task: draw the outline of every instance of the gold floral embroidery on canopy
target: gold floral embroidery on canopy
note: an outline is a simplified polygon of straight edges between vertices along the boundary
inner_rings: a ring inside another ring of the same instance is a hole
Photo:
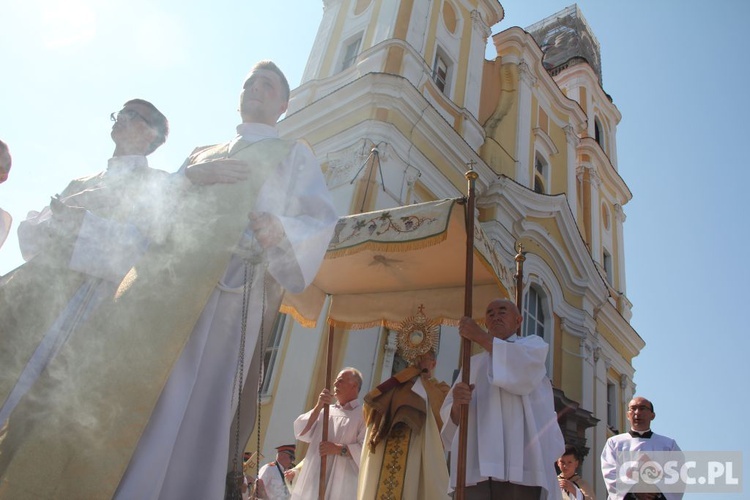
[[[421,305],[428,309],[435,324],[455,325],[464,314],[464,292],[466,277],[466,219],[463,198],[442,200],[347,216],[340,218],[324,261],[313,284],[302,294],[286,294],[281,310],[292,315],[303,326],[314,327],[326,301],[326,296],[330,297],[327,314],[328,323],[339,328],[361,329],[379,325],[395,329]],[[512,286],[512,274],[501,263],[479,223],[475,223],[473,261],[473,318],[483,318],[485,305],[496,297],[508,297]]]

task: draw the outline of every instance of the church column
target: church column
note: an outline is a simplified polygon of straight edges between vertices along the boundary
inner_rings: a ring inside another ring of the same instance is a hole
[[[533,113],[523,112],[518,114],[518,122],[516,134],[516,146],[515,148],[517,157],[516,170],[516,181],[525,187],[532,188],[530,177],[530,172],[532,163],[530,158],[531,150],[531,121]],[[532,87],[536,85],[536,80],[526,62],[521,60],[518,66],[519,72],[518,95],[518,110],[530,110],[532,101]]]
[[[598,385],[597,372],[597,362],[599,358],[599,349],[595,320],[587,313],[584,318],[584,323],[581,327],[583,334],[580,340],[582,359],[582,398],[580,402],[582,408],[591,412],[596,418],[601,418],[597,404],[597,392],[602,390]],[[593,484],[598,474],[597,461],[595,457],[600,453],[596,434],[602,423],[585,430],[586,445],[590,451],[582,466],[582,477]],[[606,395],[606,385],[604,389]]]
[[[634,393],[634,386],[630,378],[627,374],[621,374],[620,379],[620,385],[622,400],[622,407],[624,412],[627,411],[628,404],[633,397]]]
[[[592,412],[596,417],[595,400],[595,368],[594,353],[596,348],[596,344],[591,332],[586,332],[580,340],[582,357],[581,361],[582,365],[582,398],[580,403],[582,408]],[[594,455],[599,451],[595,446],[596,439],[595,434],[597,426],[586,428],[585,433],[586,445],[589,449],[589,453],[586,459],[581,466],[581,474],[583,478],[591,483],[595,475],[595,462]]]
[[[464,107],[473,119],[463,118],[460,126],[462,135],[467,142],[475,151],[479,151],[485,139],[485,130],[478,121],[481,90],[484,65],[485,49],[491,31],[478,11],[474,9],[471,13],[471,35],[468,60],[462,70],[466,77],[465,89],[461,98],[462,103],[456,103],[460,106]]]
[[[583,336],[580,341],[582,360],[582,394],[581,407],[596,414],[596,402],[595,398],[596,386],[596,363],[594,359],[594,353],[597,347],[597,340],[594,334],[590,331],[585,331]]]
[[[402,191],[404,194],[399,201],[400,205],[404,205],[426,201],[424,200],[415,199],[415,186],[422,174],[419,169],[408,164],[404,172]]]
[[[580,197],[581,205],[581,217],[578,223],[582,230],[584,241],[590,246],[592,230],[591,229],[591,189],[589,179],[589,169],[585,166],[578,166],[576,169],[576,180],[580,190],[576,193]]]
[[[600,453],[603,448],[607,438],[607,374],[610,362],[602,352],[601,347],[597,345],[594,349],[593,355],[595,371],[595,409],[594,414],[601,420],[593,431],[593,438],[591,442],[590,447],[593,452],[588,464],[593,464],[594,471],[600,470],[601,464],[600,457]],[[603,479],[600,474],[594,474],[596,485],[595,487],[596,491],[604,492],[606,489]]]
[[[600,189],[602,181],[598,173],[594,168],[589,168],[589,175],[591,194],[591,210],[590,214],[591,220],[591,239],[590,244],[594,261],[603,266],[603,257],[601,240]]]
[[[304,71],[301,84],[311,80],[324,78],[329,75],[322,75],[321,73],[324,62],[324,57],[328,54],[333,52],[330,47],[331,38],[334,32],[333,28],[342,6],[344,0],[323,0],[323,16]]]
[[[490,28],[486,25],[481,15],[477,10],[472,10],[471,15],[472,27],[468,61],[466,63],[466,92],[463,105],[466,110],[474,117],[478,117],[480,100],[483,71],[484,67],[483,63],[485,55],[485,48],[491,32]]]
[[[615,204],[614,229],[617,248],[617,257],[616,261],[618,280],[618,291],[620,292],[617,305],[619,312],[627,322],[630,322],[632,315],[632,304],[627,297],[627,288],[625,264],[624,235],[624,224],[626,217],[623,208],[620,204]]]
[[[398,333],[394,330],[388,330],[388,334],[384,348],[384,355],[383,364],[380,377],[378,384],[386,380],[391,377],[391,376],[395,354],[397,350],[397,339]],[[373,384],[374,387],[377,384]]]
[[[566,125],[564,128],[566,139],[566,155],[567,177],[567,196],[571,211],[575,221],[578,222],[577,217],[578,209],[577,168],[577,150],[579,139],[575,133],[572,125]]]

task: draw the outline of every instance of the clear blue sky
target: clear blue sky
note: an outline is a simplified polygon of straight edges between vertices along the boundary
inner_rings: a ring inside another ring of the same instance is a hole
[[[748,228],[743,201],[750,181],[745,155],[750,107],[747,91],[747,71],[750,61],[747,31],[750,3],[743,0],[700,2],[693,0],[582,0],[578,4],[601,44],[604,87],[623,115],[617,134],[620,172],[635,196],[625,208],[627,293],[634,306],[632,323],[648,345],[635,361],[637,392],[654,400],[657,414],[653,429],[675,437],[685,450],[750,450],[746,428],[748,380],[748,319],[742,316],[750,280],[745,248]],[[131,97],[152,100],[170,119],[171,133],[167,144],[151,157],[152,166],[173,172],[195,146],[223,141],[234,133],[239,85],[252,64],[262,58],[274,59],[287,74],[293,87],[299,84],[322,13],[322,0],[304,0],[183,2],[174,0],[24,0],[4,5],[0,35],[0,137],[10,145],[15,163],[8,182],[0,186],[0,206],[15,217],[14,228],[30,209],[40,209],[73,178],[102,170],[113,149],[108,115]],[[505,0],[506,18],[493,28],[493,34],[514,25],[525,27],[572,4],[566,0]],[[0,250],[0,275],[22,263],[14,233]]]

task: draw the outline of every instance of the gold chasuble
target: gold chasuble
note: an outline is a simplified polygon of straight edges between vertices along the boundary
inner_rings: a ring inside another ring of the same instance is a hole
[[[6,401],[21,372],[31,357],[42,338],[79,288],[87,279],[86,275],[69,269],[68,265],[77,235],[50,235],[47,239],[44,250],[8,275],[5,283],[0,288],[0,404]],[[164,227],[164,218],[169,215],[161,198],[172,199],[169,191],[174,185],[168,173],[145,166],[128,172],[127,176],[104,172],[72,181],[59,197],[67,205],[85,208],[98,217],[124,223],[148,212],[149,227],[137,227],[153,240],[163,239],[157,232]],[[106,253],[106,245],[116,245],[116,242],[101,241],[102,251]]]
[[[364,412],[367,430],[360,468],[358,500],[433,500],[447,497],[448,473],[439,432],[441,425],[439,410],[449,389],[449,385],[429,378],[414,366],[410,366],[395,375],[365,395]],[[415,385],[420,385],[421,396],[415,389]]]
[[[248,214],[253,208],[262,185],[292,148],[293,142],[271,139],[251,144],[241,140],[229,149],[231,143],[210,147],[197,152],[190,159],[190,165],[212,159],[232,157],[248,162],[253,172],[248,180],[237,183],[190,187],[174,199],[169,214],[169,225],[162,241],[152,241],[148,250],[121,282],[114,297],[102,303],[70,337],[11,415],[7,435],[0,445],[0,498],[89,499],[112,498],[169,376],[210,294],[225,272],[232,253],[248,223]],[[47,305],[33,301],[35,306],[42,310]],[[0,361],[5,366],[5,353]]]

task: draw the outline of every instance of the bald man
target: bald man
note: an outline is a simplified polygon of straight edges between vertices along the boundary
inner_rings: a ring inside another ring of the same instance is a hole
[[[340,500],[356,498],[361,454],[366,431],[362,410],[358,397],[362,384],[362,374],[356,368],[348,367],[340,371],[333,385],[333,393],[325,387],[320,393],[315,407],[295,420],[294,425],[295,435],[298,440],[309,443],[303,467],[294,485],[291,500],[315,500],[319,498],[319,480],[322,461],[326,459],[326,485],[325,500]],[[322,441],[323,415],[321,411],[327,404],[330,408],[328,441]]]
[[[609,438],[605,444],[601,457],[601,469],[607,489],[609,499],[631,499],[648,500],[663,499],[676,500],[682,498],[682,493],[667,493],[651,492],[633,493],[618,491],[617,478],[618,457],[624,453],[637,451],[644,452],[654,451],[663,452],[679,452],[680,448],[674,439],[651,432],[651,423],[656,417],[653,403],[644,397],[636,396],[629,402],[626,415],[631,427],[629,431]]]
[[[462,383],[460,375],[443,403],[441,414],[443,422],[442,437],[446,448],[451,450],[451,488],[455,488],[458,451],[458,435],[457,428],[461,406],[468,405],[468,419],[465,498],[469,500],[478,499],[559,499],[561,495],[554,467],[555,460],[564,452],[564,442],[554,409],[552,386],[546,372],[547,344],[538,336],[518,337],[516,333],[522,321],[522,317],[514,303],[506,299],[495,299],[487,306],[485,319],[486,331],[469,317],[462,318],[459,325],[459,335],[478,344],[485,350],[471,358],[470,384]]]

